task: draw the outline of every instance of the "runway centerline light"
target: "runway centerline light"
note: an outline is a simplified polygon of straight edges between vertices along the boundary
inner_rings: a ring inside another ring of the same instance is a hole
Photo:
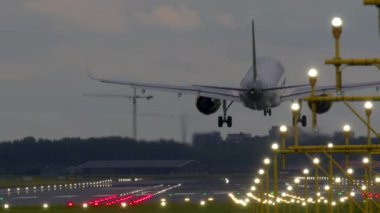
[[[332,26],[335,27],[342,27],[343,23],[342,19],[339,17],[334,17],[331,22]]]

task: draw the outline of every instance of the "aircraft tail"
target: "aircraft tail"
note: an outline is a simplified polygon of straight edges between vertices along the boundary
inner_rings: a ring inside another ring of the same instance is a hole
[[[256,54],[255,39],[254,22],[254,20],[252,20],[252,66],[253,76],[253,80],[256,81],[257,79],[257,71],[256,58]]]

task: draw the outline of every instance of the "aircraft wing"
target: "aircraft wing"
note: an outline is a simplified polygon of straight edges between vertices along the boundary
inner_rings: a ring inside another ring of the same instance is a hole
[[[237,102],[241,102],[238,92],[232,88],[224,87],[215,88],[204,86],[179,86],[162,84],[148,83],[141,83],[128,81],[118,80],[106,79],[94,77],[89,74],[89,78],[103,83],[122,85],[126,85],[135,88],[147,90],[154,90],[159,91],[176,93],[179,95],[185,94],[189,94],[207,97],[212,98],[225,100]]]
[[[281,102],[283,102],[292,100],[301,99],[310,96],[311,91],[311,87],[309,86],[300,86],[302,87],[293,88],[295,89],[285,91],[281,96]],[[373,81],[375,82],[357,83],[353,83],[342,85],[342,92],[345,92],[355,90],[371,88],[376,88],[377,90],[380,86],[380,81]],[[315,88],[315,94],[317,95],[321,95],[331,93],[335,93],[336,89],[335,85],[330,85],[332,86],[319,86]]]

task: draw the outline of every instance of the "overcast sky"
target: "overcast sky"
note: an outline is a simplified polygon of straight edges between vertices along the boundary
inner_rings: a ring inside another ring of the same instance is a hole
[[[320,69],[319,85],[334,84],[333,67],[324,65],[324,59],[333,56],[333,44],[330,21],[335,16],[341,16],[344,21],[342,40],[342,55],[349,57],[380,57],[380,45],[377,26],[377,10],[373,7],[364,7],[359,0],[294,0],[272,1],[241,0],[237,1],[221,0],[196,1],[192,0],[106,0],[1,0],[0,5],[0,140],[18,139],[27,136],[47,138],[105,136],[112,135],[131,136],[131,101],[112,98],[84,98],[81,93],[89,92],[130,94],[132,90],[127,87],[103,84],[89,80],[86,75],[86,61],[96,76],[119,79],[185,85],[194,83],[224,86],[237,86],[251,64],[251,47],[250,20],[255,18],[256,28],[257,56],[273,56],[281,61],[285,67],[289,85],[307,82],[306,69],[312,65]],[[179,121],[175,117],[182,113],[188,115],[189,141],[191,132],[219,130],[216,119],[221,112],[211,116],[203,116],[194,108],[195,96],[177,98],[176,94],[146,91],[155,97],[149,101],[139,101],[139,113],[164,115],[160,117],[139,116],[139,139],[155,139],[159,138],[180,139]],[[271,126],[289,122],[291,118],[289,103],[273,110],[271,119],[264,119],[263,113],[249,110],[238,104],[234,104],[229,112],[233,117],[233,129],[221,128],[222,134],[241,132],[264,135]],[[358,134],[365,134],[365,128],[340,104],[335,104],[330,112],[319,117],[319,125],[322,132],[332,132],[340,128],[345,121],[351,123]],[[374,68],[365,69],[347,68],[344,72],[344,82],[359,82],[380,80],[380,72]],[[380,125],[378,104],[375,104],[375,128],[379,129]],[[357,103],[355,107],[361,111],[362,103]],[[376,94],[375,90],[369,90],[365,93]]]

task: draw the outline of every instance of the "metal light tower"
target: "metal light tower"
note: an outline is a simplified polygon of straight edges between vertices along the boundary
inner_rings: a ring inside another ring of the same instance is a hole
[[[126,98],[130,100],[132,100],[133,106],[132,114],[133,114],[132,124],[133,126],[133,137],[136,141],[137,137],[137,99],[144,99],[149,100],[153,98],[154,97],[150,95],[148,96],[141,96],[136,94],[136,90],[134,87],[133,94],[133,95],[114,94],[85,94],[82,96],[89,97],[98,97],[117,98]]]

